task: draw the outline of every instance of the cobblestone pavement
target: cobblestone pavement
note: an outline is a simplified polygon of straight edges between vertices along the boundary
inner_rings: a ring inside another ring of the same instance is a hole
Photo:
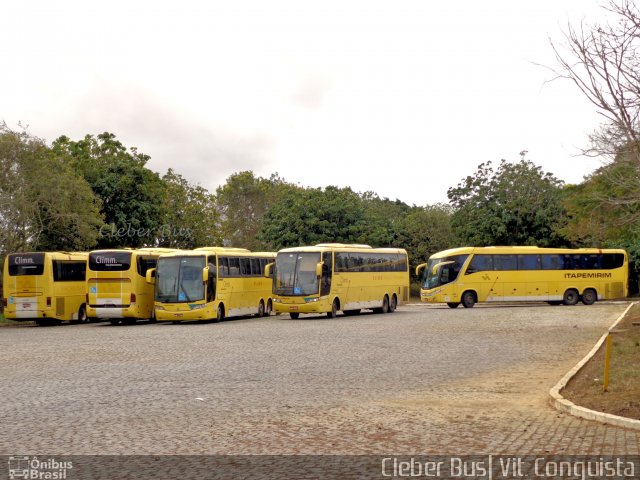
[[[453,310],[440,306],[406,305],[393,314],[371,314],[333,319],[303,316],[295,321],[283,316],[266,319],[241,319],[215,324],[144,324],[116,327],[106,324],[70,325],[48,328],[23,326],[0,328],[0,453],[7,454],[273,454],[639,454],[640,432],[601,425],[561,414],[548,405],[548,390],[592,348],[607,327],[624,311],[625,303],[613,303],[559,308],[545,305],[497,306]]]

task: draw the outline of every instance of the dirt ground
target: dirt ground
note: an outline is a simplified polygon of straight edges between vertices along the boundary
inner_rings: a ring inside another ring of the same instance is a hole
[[[611,362],[609,376],[609,385],[606,393],[603,388],[605,356],[605,343],[596,354],[570,382],[565,389],[561,392],[563,396],[578,405],[594,410],[640,420],[640,304],[636,304],[616,328],[612,336]]]

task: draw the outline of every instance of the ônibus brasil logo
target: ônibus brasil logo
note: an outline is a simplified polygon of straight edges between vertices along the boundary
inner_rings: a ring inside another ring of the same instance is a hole
[[[72,462],[68,461],[58,461],[53,458],[44,458],[40,459],[36,456],[10,456],[8,460],[9,479],[56,480],[64,480],[68,478],[67,474],[73,467]]]

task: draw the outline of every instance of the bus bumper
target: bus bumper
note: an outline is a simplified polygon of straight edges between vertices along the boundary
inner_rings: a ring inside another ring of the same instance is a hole
[[[324,299],[315,301],[300,303],[286,303],[281,300],[274,299],[273,304],[273,308],[276,313],[323,313],[331,311],[331,305]]]
[[[207,309],[203,308],[191,308],[188,306],[164,306],[160,305],[155,307],[156,321],[198,321],[210,319],[210,317],[207,312]]]

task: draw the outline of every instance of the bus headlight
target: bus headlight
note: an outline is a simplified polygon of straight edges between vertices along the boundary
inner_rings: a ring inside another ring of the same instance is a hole
[[[273,298],[272,301],[274,303],[281,303],[281,300],[278,298]]]
[[[166,310],[164,306],[156,306],[155,308],[156,310],[160,310],[162,311]]]
[[[205,304],[189,304],[190,311],[191,310],[195,310],[204,308],[207,305]]]
[[[318,302],[319,300],[319,298],[306,298],[304,299],[305,303],[309,303]]]

